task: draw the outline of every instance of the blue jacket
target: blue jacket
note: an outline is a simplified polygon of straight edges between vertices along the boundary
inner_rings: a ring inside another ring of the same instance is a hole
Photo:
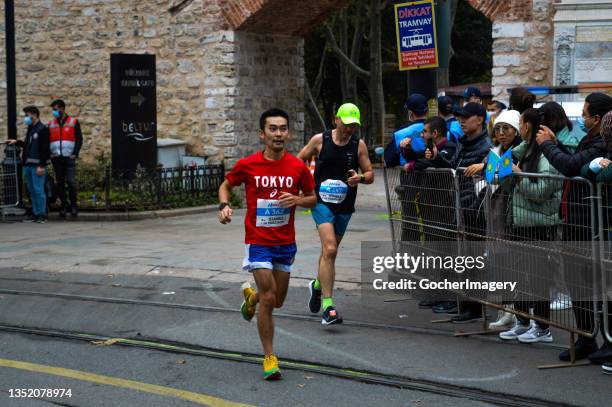
[[[458,143],[460,139],[464,136],[461,126],[457,119],[453,117],[446,122],[448,130],[447,135],[448,140]]]
[[[401,153],[400,145],[401,141],[407,138],[411,138],[412,142],[411,146],[413,151],[416,153],[425,151],[425,143],[421,135],[424,128],[424,120],[417,120],[408,126],[401,128],[394,133],[393,140],[395,144],[395,148],[399,157],[400,165],[403,166],[408,163],[407,162]]]

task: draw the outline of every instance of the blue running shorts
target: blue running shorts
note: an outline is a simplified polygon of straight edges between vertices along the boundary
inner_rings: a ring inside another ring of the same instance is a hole
[[[312,210],[312,216],[314,220],[317,227],[323,223],[332,223],[334,226],[335,234],[342,237],[345,233],[352,215],[352,213],[346,213],[334,214],[325,204],[318,202]]]
[[[246,253],[243,262],[243,269],[247,271],[251,271],[255,269],[263,269],[278,270],[290,273],[292,270],[292,266],[297,250],[297,245],[294,243],[289,245],[267,246],[252,244],[246,244],[245,249]]]

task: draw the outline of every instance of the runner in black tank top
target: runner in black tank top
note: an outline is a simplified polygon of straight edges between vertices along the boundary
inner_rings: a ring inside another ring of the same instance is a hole
[[[323,133],[323,141],[320,153],[316,162],[315,173],[314,172],[318,202],[324,204],[334,213],[353,213],[357,192],[357,186],[349,187],[347,183],[347,175],[351,169],[356,172],[359,170],[358,153],[359,139],[353,134],[345,146],[338,146],[333,140],[332,135],[332,131],[327,131]]]
[[[312,215],[318,230],[322,248],[317,279],[311,281],[309,285],[310,293],[309,308],[311,312],[318,313],[322,306],[323,310],[322,323],[326,325],[341,323],[342,319],[338,314],[333,304],[332,296],[335,277],[335,261],[338,247],[354,209],[358,183],[373,183],[374,176],[365,143],[356,136],[355,132],[360,124],[360,112],[356,105],[348,103],[341,106],[336,114],[334,130],[315,135],[299,154],[298,158],[309,162],[313,156],[318,156],[315,171],[316,190],[318,202],[312,210]]]

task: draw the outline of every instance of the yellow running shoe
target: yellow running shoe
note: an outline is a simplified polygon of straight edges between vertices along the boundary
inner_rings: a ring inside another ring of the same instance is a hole
[[[281,372],[278,366],[278,360],[276,356],[272,355],[264,357],[264,363],[263,361],[264,377],[265,380],[279,380],[281,377]]]
[[[247,321],[251,321],[255,313],[256,308],[256,304],[251,304],[248,299],[256,292],[251,286],[249,282],[245,282],[241,286],[244,298],[241,306],[240,311],[243,317]]]

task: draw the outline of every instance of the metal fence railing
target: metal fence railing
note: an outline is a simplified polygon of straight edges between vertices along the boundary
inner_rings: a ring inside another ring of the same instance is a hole
[[[602,314],[603,318],[602,329],[604,335],[608,341],[612,342],[612,184],[598,183],[597,186],[598,205],[597,209],[599,241],[599,251],[601,266],[602,306]]]
[[[225,177],[223,165],[206,165],[169,168],[158,167],[152,169],[114,170],[107,166],[100,170],[90,169],[81,170],[77,167],[77,186],[79,191],[79,208],[87,210],[118,210],[122,211],[147,210],[201,205],[207,202],[216,201],[218,190]]]
[[[16,147],[7,144],[0,155],[0,209],[16,206],[18,205],[20,196],[19,189],[18,164],[19,160]]]
[[[141,168],[130,170],[116,170],[107,165],[78,165],[76,171],[77,205],[81,211],[120,211],[124,212],[197,206],[216,202],[219,188],[225,177],[224,165],[214,165],[190,166],[171,168],[158,167],[149,169]],[[0,154],[0,208],[22,205],[22,197],[28,198],[25,189],[21,184],[21,176],[22,166],[15,147],[8,145]],[[47,201],[51,209],[58,204],[57,187],[53,181],[55,175],[52,165],[48,165],[49,175],[45,188],[47,196]]]
[[[456,290],[449,292],[465,300],[471,300],[583,336],[593,337],[599,327],[598,310],[606,317],[611,315],[612,307],[607,300],[612,300],[612,252],[608,237],[612,235],[608,222],[608,214],[612,214],[612,202],[608,198],[608,191],[612,191],[612,185],[595,185],[585,179],[536,174],[514,173],[501,181],[489,184],[479,176],[465,177],[463,169],[453,170],[429,169],[425,171],[407,173],[397,167],[384,169],[392,239],[395,251],[418,247],[420,252],[450,251],[456,246],[457,253],[476,251],[484,252],[488,258],[486,270],[480,277],[495,280],[516,281],[519,289],[511,295],[505,295]],[[571,297],[572,305],[570,310],[551,311],[550,302],[554,292],[561,292]],[[604,317],[603,331],[610,340],[610,320]],[[439,277],[435,271],[427,270],[427,278]],[[434,245],[439,241],[446,241],[446,246]]]

